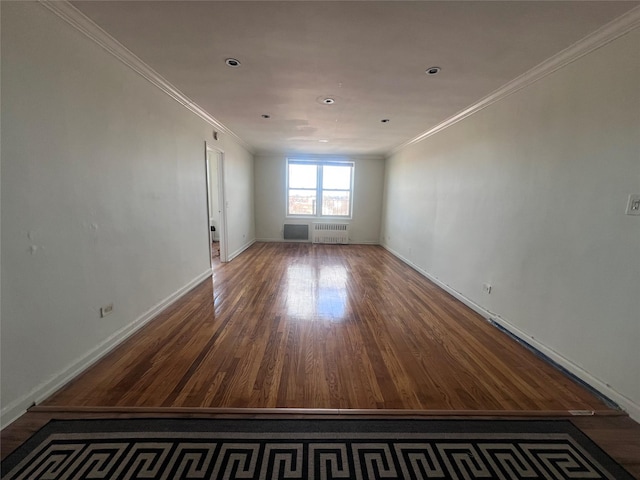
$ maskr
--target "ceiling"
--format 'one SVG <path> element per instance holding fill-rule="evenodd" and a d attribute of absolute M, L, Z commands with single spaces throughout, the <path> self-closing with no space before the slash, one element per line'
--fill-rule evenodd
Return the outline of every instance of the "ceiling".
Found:
<path fill-rule="evenodd" d="M 503 1 L 193 1 L 108 1 L 76 1 L 72 4 L 250 146 L 257 153 L 278 152 L 320 154 L 383 154 L 433 127 L 638 5 L 639 2 L 596 1 Z M 228 57 L 239 59 L 241 66 L 232 69 L 224 63 Z M 431 66 L 442 67 L 438 75 L 429 76 L 424 71 Z M 331 106 L 319 102 L 328 96 L 336 100 Z"/>

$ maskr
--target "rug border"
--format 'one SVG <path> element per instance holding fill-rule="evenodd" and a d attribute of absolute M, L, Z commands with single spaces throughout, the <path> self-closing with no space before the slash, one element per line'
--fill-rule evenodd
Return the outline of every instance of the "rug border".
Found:
<path fill-rule="evenodd" d="M 249 432 L 264 433 L 275 431 L 281 433 L 302 431 L 305 425 L 315 433 L 337 432 L 342 433 L 374 432 L 387 433 L 399 432 L 406 433 L 423 433 L 427 431 L 431 434 L 464 432 L 469 434 L 494 433 L 514 434 L 519 433 L 538 433 L 567 434 L 603 467 L 610 474 L 618 480 L 635 479 L 629 472 L 568 419 L 409 419 L 387 418 L 304 419 L 212 418 L 180 418 L 150 417 L 145 418 L 51 419 L 1 462 L 0 474 L 3 478 L 25 459 L 40 443 L 53 434 L 73 432 L 78 433 L 104 432 L 108 433 L 141 431 L 140 424 L 154 423 L 153 431 L 162 432 L 180 431 L 201 432 Z M 464 428 L 451 428 L 451 424 L 464 425 Z M 74 427 L 65 429 L 65 425 Z M 428 430 L 424 427 L 428 424 Z"/>

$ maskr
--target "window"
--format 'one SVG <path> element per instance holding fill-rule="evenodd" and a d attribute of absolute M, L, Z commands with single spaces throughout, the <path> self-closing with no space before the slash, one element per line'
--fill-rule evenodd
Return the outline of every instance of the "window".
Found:
<path fill-rule="evenodd" d="M 353 163 L 347 162 L 317 162 L 289 159 L 288 163 L 287 216 L 350 217 L 351 213 L 353 176 Z"/>

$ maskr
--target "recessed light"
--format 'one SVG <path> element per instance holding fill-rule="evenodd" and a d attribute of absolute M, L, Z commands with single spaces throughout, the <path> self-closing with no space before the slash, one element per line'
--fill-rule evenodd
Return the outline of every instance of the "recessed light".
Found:
<path fill-rule="evenodd" d="M 260 116 L 264 119 L 268 119 L 272 117 L 268 114 L 263 114 Z"/>
<path fill-rule="evenodd" d="M 316 97 L 316 102 L 322 105 L 331 105 L 339 103 L 340 99 L 340 98 L 335 96 L 335 95 L 330 94 L 327 94 Z"/>
<path fill-rule="evenodd" d="M 438 74 L 441 70 L 441 68 L 440 67 L 434 66 L 435 67 L 430 67 L 426 69 L 425 73 L 428 75 L 434 75 Z"/>
<path fill-rule="evenodd" d="M 390 122 L 390 119 L 386 118 L 381 120 L 382 123 L 386 123 Z"/>
<path fill-rule="evenodd" d="M 227 58 L 225 61 L 226 65 L 233 68 L 238 67 L 241 65 L 240 61 L 234 58 Z"/>
<path fill-rule="evenodd" d="M 319 139 L 321 140 L 317 140 L 321 143 L 327 143 L 330 141 L 326 139 Z"/>

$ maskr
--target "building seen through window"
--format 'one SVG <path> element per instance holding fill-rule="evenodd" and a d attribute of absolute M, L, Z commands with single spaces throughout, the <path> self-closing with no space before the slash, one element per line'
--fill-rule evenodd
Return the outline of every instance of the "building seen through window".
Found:
<path fill-rule="evenodd" d="M 288 160 L 287 215 L 292 216 L 345 217 L 351 217 L 353 183 L 353 162 L 313 162 L 298 160 Z"/>

